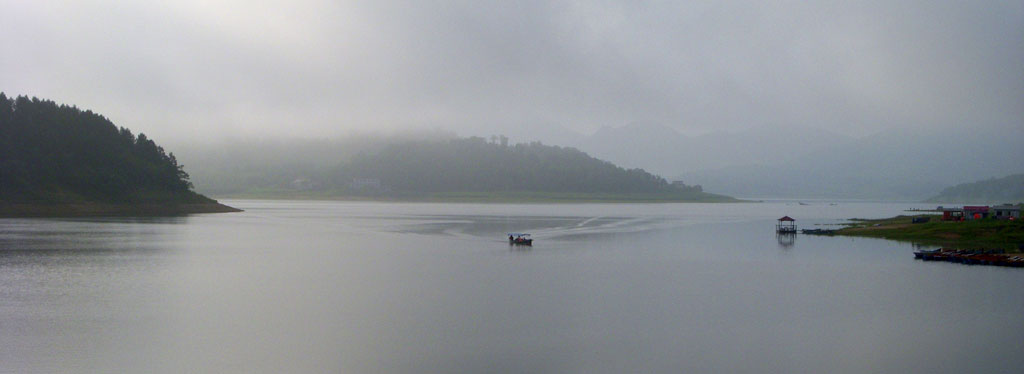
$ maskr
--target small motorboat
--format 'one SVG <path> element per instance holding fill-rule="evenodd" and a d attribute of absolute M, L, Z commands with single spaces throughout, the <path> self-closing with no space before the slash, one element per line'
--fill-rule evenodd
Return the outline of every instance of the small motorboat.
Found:
<path fill-rule="evenodd" d="M 508 233 L 508 237 L 510 245 L 532 245 L 532 240 L 531 235 L 527 233 Z"/>

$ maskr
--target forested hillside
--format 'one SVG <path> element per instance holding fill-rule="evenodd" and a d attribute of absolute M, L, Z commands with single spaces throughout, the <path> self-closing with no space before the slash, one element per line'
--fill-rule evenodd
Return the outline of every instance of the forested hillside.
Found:
<path fill-rule="evenodd" d="M 14 204 L 36 203 L 49 204 L 76 204 L 89 203 L 130 204 L 146 203 L 181 204 L 216 204 L 214 201 L 192 191 L 188 175 L 174 157 L 143 134 L 135 135 L 125 128 L 119 128 L 99 114 L 46 100 L 21 96 L 13 99 L 0 92 L 0 202 L 8 209 Z"/>
<path fill-rule="evenodd" d="M 191 160 L 220 159 L 214 162 L 191 162 L 198 165 L 196 182 L 199 189 L 229 196 L 266 197 L 293 197 L 448 198 L 470 198 L 478 200 L 597 200 L 724 201 L 732 198 L 702 192 L 701 187 L 667 183 L 665 179 L 640 169 L 626 169 L 592 157 L 577 149 L 543 145 L 538 142 L 514 144 L 475 137 L 463 138 L 442 134 L 426 135 L 419 137 L 372 137 L 337 140 L 335 150 L 321 141 L 310 141 L 305 147 L 300 143 L 246 143 L 252 146 L 267 148 L 266 152 L 228 145 L 211 147 L 206 151 L 192 147 L 185 157 Z M 281 154 L 281 159 L 256 163 L 248 162 L 249 154 Z M 333 154 L 332 160 L 319 157 Z M 230 166 L 245 164 L 244 168 Z"/>
<path fill-rule="evenodd" d="M 468 191 L 527 191 L 628 193 L 669 191 L 673 189 L 665 180 L 640 169 L 624 169 L 607 162 L 596 159 L 576 149 L 546 146 L 539 143 L 519 144 L 508 146 L 487 142 L 481 138 L 466 138 L 443 141 L 412 142 L 392 145 L 378 152 L 360 155 L 339 170 L 340 182 L 356 178 L 377 178 L 386 186 L 398 191 L 423 192 Z"/>
<path fill-rule="evenodd" d="M 994 178 L 970 183 L 966 183 L 946 188 L 938 195 L 927 200 L 933 202 L 943 202 L 1014 203 L 1024 201 L 1024 174 L 1015 174 L 1000 178 Z"/>

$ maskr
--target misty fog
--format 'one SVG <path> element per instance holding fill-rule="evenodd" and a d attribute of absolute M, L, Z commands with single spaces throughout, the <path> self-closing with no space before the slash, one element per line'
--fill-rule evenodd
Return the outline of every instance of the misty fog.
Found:
<path fill-rule="evenodd" d="M 148 135 L 181 156 L 198 186 L 206 185 L 208 171 L 228 162 L 243 170 L 247 165 L 332 164 L 352 153 L 353 139 L 372 134 L 440 131 L 463 137 L 505 135 L 515 142 L 541 141 L 546 144 L 573 147 L 614 163 L 740 195 L 919 198 L 957 183 L 1023 171 L 1007 160 L 1020 159 L 1024 103 L 1024 5 L 1018 2 L 889 1 L 766 4 L 758 2 L 694 3 L 519 2 L 501 3 L 298 1 L 286 5 L 233 1 L 65 2 L 0 0 L 0 26 L 7 52 L 0 55 L 0 89 L 10 95 L 38 96 L 101 112 L 117 124 Z M 957 158 L 940 149 L 952 147 L 990 149 Z M 878 163 L 900 160 L 897 168 L 883 169 Z M 803 179 L 811 170 L 823 172 L 813 180 Z"/>
<path fill-rule="evenodd" d="M 65 2 L 0 0 L 0 27 L 8 53 L 0 54 L 0 83 L 9 95 L 33 95 L 105 112 L 116 123 L 167 141 L 233 138 L 240 135 L 294 137 L 344 136 L 354 131 L 444 128 L 464 136 L 527 132 L 546 140 L 548 127 L 562 127 L 584 134 L 639 121 L 660 123 L 689 135 L 723 130 L 764 132 L 781 125 L 862 137 L 891 128 L 935 129 L 968 126 L 1019 128 L 1024 108 L 1024 5 L 1018 2 L 888 1 L 765 4 L 757 2 L 673 3 L 649 2 L 634 3 L 522 1 L 511 3 L 296 1 L 286 5 L 244 1 Z"/>

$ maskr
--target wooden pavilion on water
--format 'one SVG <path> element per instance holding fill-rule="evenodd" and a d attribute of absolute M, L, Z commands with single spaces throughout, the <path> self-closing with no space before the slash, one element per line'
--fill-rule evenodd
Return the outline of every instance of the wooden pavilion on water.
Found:
<path fill-rule="evenodd" d="M 788 216 L 783 217 L 778 219 L 778 222 L 776 228 L 777 233 L 784 234 L 795 234 L 797 231 L 797 227 L 795 223 L 795 219 Z"/>

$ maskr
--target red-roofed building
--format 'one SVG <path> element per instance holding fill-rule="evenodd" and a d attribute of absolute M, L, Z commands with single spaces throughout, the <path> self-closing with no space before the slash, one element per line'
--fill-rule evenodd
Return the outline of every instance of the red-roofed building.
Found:
<path fill-rule="evenodd" d="M 965 218 L 969 220 L 987 218 L 989 215 L 989 206 L 964 206 L 963 210 Z"/>
<path fill-rule="evenodd" d="M 777 233 L 797 233 L 797 228 L 795 223 L 795 219 L 788 216 L 783 217 L 778 219 L 777 228 Z"/>
<path fill-rule="evenodd" d="M 944 208 L 939 210 L 943 211 L 942 221 L 962 221 L 964 218 L 964 210 L 961 208 Z"/>

